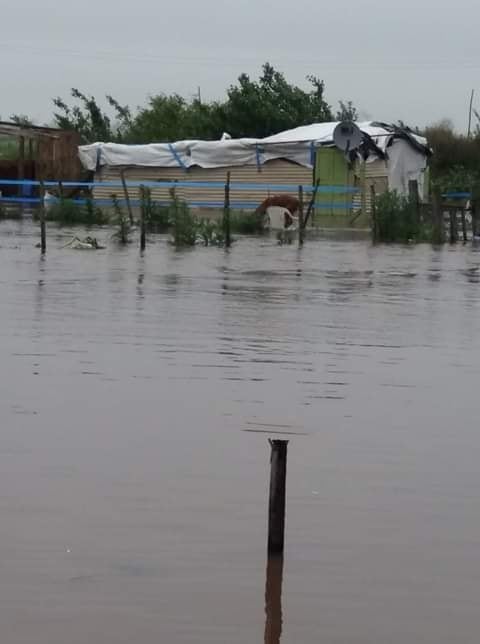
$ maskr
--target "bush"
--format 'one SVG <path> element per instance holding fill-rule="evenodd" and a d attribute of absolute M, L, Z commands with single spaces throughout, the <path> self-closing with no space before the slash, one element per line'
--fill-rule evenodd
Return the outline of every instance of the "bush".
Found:
<path fill-rule="evenodd" d="M 118 228 L 117 232 L 114 235 L 118 240 L 121 244 L 127 244 L 129 241 L 130 225 L 130 221 L 128 216 L 122 208 L 119 202 L 116 193 L 111 196 L 113 206 L 114 214 L 114 218 L 113 222 Z"/>
<path fill-rule="evenodd" d="M 45 215 L 46 219 L 50 221 L 55 221 L 63 225 L 74 225 L 78 224 L 89 225 L 100 225 L 108 222 L 108 218 L 100 208 L 96 207 L 91 199 L 87 200 L 84 205 L 69 199 L 61 199 L 52 203 L 46 208 Z"/>
<path fill-rule="evenodd" d="M 255 212 L 235 211 L 230 213 L 230 225 L 231 231 L 240 234 L 256 234 L 264 232 L 263 222 L 262 217 L 258 216 Z"/>
<path fill-rule="evenodd" d="M 204 244 L 206 246 L 216 245 L 217 246 L 223 246 L 225 242 L 225 235 L 222 223 L 205 219 L 198 222 L 198 236 Z"/>
<path fill-rule="evenodd" d="M 172 217 L 171 208 L 162 206 L 152 201 L 150 189 L 143 186 L 140 189 L 140 204 L 147 227 L 154 232 L 166 232 L 171 224 Z"/>
<path fill-rule="evenodd" d="M 400 195 L 395 191 L 388 191 L 376 197 L 375 204 L 375 211 L 377 231 L 377 239 L 381 242 L 401 242 L 406 243 L 410 241 L 427 241 L 431 239 L 431 232 L 421 219 L 417 211 L 417 205 L 412 199 Z"/>
<path fill-rule="evenodd" d="M 199 227 L 199 223 L 196 217 L 192 215 L 187 203 L 177 198 L 172 191 L 172 200 L 169 207 L 169 211 L 173 228 L 173 239 L 175 246 L 179 247 L 184 246 L 192 246 L 196 244 Z"/>
<path fill-rule="evenodd" d="M 438 187 L 441 193 L 456 192 L 470 192 L 480 179 L 480 175 L 477 169 L 468 169 L 462 165 L 454 165 L 441 175 L 433 179 L 432 184 L 436 187 Z"/>

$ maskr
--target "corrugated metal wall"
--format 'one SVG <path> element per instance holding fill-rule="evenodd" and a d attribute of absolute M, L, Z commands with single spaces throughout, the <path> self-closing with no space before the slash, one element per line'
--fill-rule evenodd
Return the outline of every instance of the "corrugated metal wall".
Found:
<path fill-rule="evenodd" d="M 231 181 L 238 183 L 306 185 L 312 186 L 312 169 L 307 168 L 285 160 L 273 160 L 262 165 L 260 172 L 256 166 L 242 166 L 207 169 L 196 166 L 185 172 L 182 168 L 114 167 L 103 167 L 94 180 L 102 182 L 119 181 L 123 169 L 126 182 L 159 181 L 225 182 L 228 170 L 231 174 Z M 213 186 L 207 188 L 191 187 L 179 187 L 176 191 L 177 196 L 194 205 L 210 207 L 220 206 L 224 201 L 224 187 Z M 239 190 L 232 189 L 230 197 L 233 207 L 255 207 L 272 193 L 266 186 L 265 190 Z M 94 194 L 95 199 L 109 199 L 114 191 L 119 199 L 123 198 L 122 188 L 95 187 Z M 162 188 L 158 189 L 154 188 L 152 192 L 152 199 L 166 202 L 169 198 L 169 189 Z M 128 187 L 129 197 L 133 200 L 138 199 L 138 188 Z"/>

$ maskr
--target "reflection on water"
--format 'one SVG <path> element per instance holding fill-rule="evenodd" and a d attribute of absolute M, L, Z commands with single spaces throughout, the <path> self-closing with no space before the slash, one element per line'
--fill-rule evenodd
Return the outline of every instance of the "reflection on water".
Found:
<path fill-rule="evenodd" d="M 266 616 L 264 644 L 279 644 L 281 640 L 283 622 L 282 605 L 283 562 L 283 556 L 273 556 L 268 558 L 266 574 L 265 607 Z"/>
<path fill-rule="evenodd" d="M 478 490 L 480 486 L 477 384 L 480 374 L 480 253 L 473 247 L 372 247 L 366 240 L 309 240 L 302 249 L 277 245 L 274 239 L 240 239 L 229 252 L 213 248 L 176 252 L 163 237 L 152 238 L 143 257 L 137 244 L 116 248 L 109 230 L 94 231 L 107 250 L 91 253 L 62 248 L 72 232 L 49 227 L 47 257 L 39 260 L 38 229 L 26 221 L 0 221 L 0 350 L 3 371 L 0 386 L 0 615 L 3 644 L 122 644 L 158 642 L 173 644 L 238 644 L 281 639 L 282 644 L 345 643 L 471 644 L 477 641 L 480 582 Z M 272 561 L 267 569 L 266 624 L 264 609 L 268 473 L 267 438 L 283 434 L 290 439 L 284 588 L 281 594 L 281 564 Z"/>

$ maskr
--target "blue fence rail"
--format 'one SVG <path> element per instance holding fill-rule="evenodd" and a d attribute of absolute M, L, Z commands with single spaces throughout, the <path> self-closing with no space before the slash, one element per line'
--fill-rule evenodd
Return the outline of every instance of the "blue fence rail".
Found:
<path fill-rule="evenodd" d="M 40 196 L 32 196 L 36 189 L 44 188 L 69 189 L 78 189 L 92 191 L 98 188 L 111 190 L 118 197 L 117 202 L 125 206 L 127 202 L 124 196 L 124 184 L 120 181 L 86 182 L 47 180 L 49 181 L 0 179 L 0 202 L 35 206 L 40 204 L 42 200 Z M 352 197 L 362 191 L 358 188 L 347 186 L 339 186 L 323 185 L 316 188 L 311 185 L 303 185 L 303 192 L 308 197 L 316 190 L 318 196 L 332 195 L 334 197 L 345 196 L 345 203 L 320 201 L 315 203 L 315 208 L 336 209 L 353 209 Z M 138 190 L 142 187 L 153 189 L 161 189 L 168 190 L 181 188 L 198 189 L 200 197 L 202 189 L 221 189 L 225 188 L 225 182 L 177 181 L 126 181 L 125 186 L 129 192 L 134 189 Z M 297 193 L 299 186 L 295 184 L 282 184 L 248 183 L 230 182 L 230 191 L 244 191 L 268 193 Z M 201 208 L 214 208 L 223 207 L 223 201 L 207 201 L 186 199 L 189 206 Z M 250 201 L 234 200 L 230 204 L 232 208 L 252 209 L 257 206 Z M 97 205 L 110 206 L 114 203 L 112 199 L 96 198 L 92 196 L 91 200 Z M 11 195 L 2 195 L 2 186 L 15 188 L 23 194 Z M 89 199 L 77 197 L 70 200 L 79 205 L 85 205 Z M 134 206 L 140 205 L 140 200 L 129 197 L 130 204 Z M 153 199 L 158 205 L 167 205 L 169 200 Z"/>

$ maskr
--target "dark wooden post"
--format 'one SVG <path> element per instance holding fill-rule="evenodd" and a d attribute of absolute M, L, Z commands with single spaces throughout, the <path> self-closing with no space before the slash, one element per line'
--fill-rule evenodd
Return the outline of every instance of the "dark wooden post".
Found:
<path fill-rule="evenodd" d="M 461 211 L 461 222 L 462 226 L 463 242 L 466 243 L 468 239 L 467 230 L 467 225 L 466 218 L 465 207 L 462 206 Z"/>
<path fill-rule="evenodd" d="M 478 233 L 478 228 L 477 224 L 478 216 L 478 208 L 480 193 L 479 189 L 477 185 L 472 187 L 471 196 L 471 208 L 472 230 L 472 239 L 476 237 Z"/>
<path fill-rule="evenodd" d="M 450 232 L 450 243 L 456 243 L 458 238 L 457 219 L 457 213 L 455 207 L 450 207 L 449 210 Z"/>
<path fill-rule="evenodd" d="M 285 516 L 286 496 L 287 447 L 289 441 L 283 440 L 270 440 L 271 450 L 271 467 L 269 501 L 268 553 L 270 555 L 279 555 L 283 553 L 284 547 Z"/>
<path fill-rule="evenodd" d="M 230 172 L 227 172 L 227 176 L 225 186 L 224 211 L 223 219 L 223 223 L 225 238 L 225 246 L 230 249 L 231 243 L 230 213 L 230 190 L 231 176 Z"/>
<path fill-rule="evenodd" d="M 303 190 L 303 186 L 299 184 L 298 189 L 298 198 L 299 202 L 298 215 L 298 240 L 299 246 L 302 246 L 304 242 L 304 213 Z"/>
<path fill-rule="evenodd" d="M 25 138 L 21 135 L 18 140 L 18 149 L 17 172 L 17 178 L 20 182 L 25 180 Z M 24 186 L 23 184 L 18 184 L 18 195 L 20 198 L 23 194 Z"/>
<path fill-rule="evenodd" d="M 315 183 L 311 198 L 308 206 L 306 214 L 304 218 L 304 228 L 306 228 L 309 218 L 314 208 L 315 203 L 318 191 L 320 185 L 320 181 L 321 180 L 317 179 L 316 183 Z M 314 223 L 313 220 L 313 216 L 312 218 L 312 227 Z"/>
<path fill-rule="evenodd" d="M 40 193 L 40 209 L 39 213 L 40 223 L 41 241 L 40 245 L 41 249 L 41 253 L 43 256 L 46 252 L 46 233 L 45 210 L 45 188 L 43 183 L 41 181 L 39 195 Z"/>
<path fill-rule="evenodd" d="M 282 609 L 283 558 L 282 556 L 276 556 L 274 557 L 268 557 L 266 577 L 265 604 L 266 621 L 265 626 L 264 644 L 280 644 L 281 639 L 283 622 Z"/>
<path fill-rule="evenodd" d="M 434 233 L 434 243 L 443 244 L 445 241 L 445 229 L 443 217 L 443 211 L 441 201 L 441 197 L 440 193 L 438 189 L 434 189 L 431 196 L 432 202 L 432 218 Z"/>
<path fill-rule="evenodd" d="M 129 217 L 130 225 L 133 225 L 134 221 L 133 220 L 133 214 L 131 206 L 130 199 L 127 186 L 126 184 L 125 175 L 125 171 L 123 168 L 120 172 L 120 175 L 122 184 Z"/>
<path fill-rule="evenodd" d="M 140 190 L 141 200 L 141 210 L 140 215 L 141 217 L 140 222 L 140 248 L 141 252 L 145 251 L 146 245 L 146 194 L 145 187 L 141 186 Z"/>
<path fill-rule="evenodd" d="M 372 238 L 374 243 L 378 243 L 378 226 L 376 208 L 376 199 L 375 186 L 372 184 L 370 187 L 370 205 L 372 221 Z"/>
<path fill-rule="evenodd" d="M 413 205 L 415 212 L 415 218 L 418 223 L 420 219 L 420 204 L 418 186 L 418 182 L 415 180 L 409 180 L 408 184 L 409 198 Z"/>

